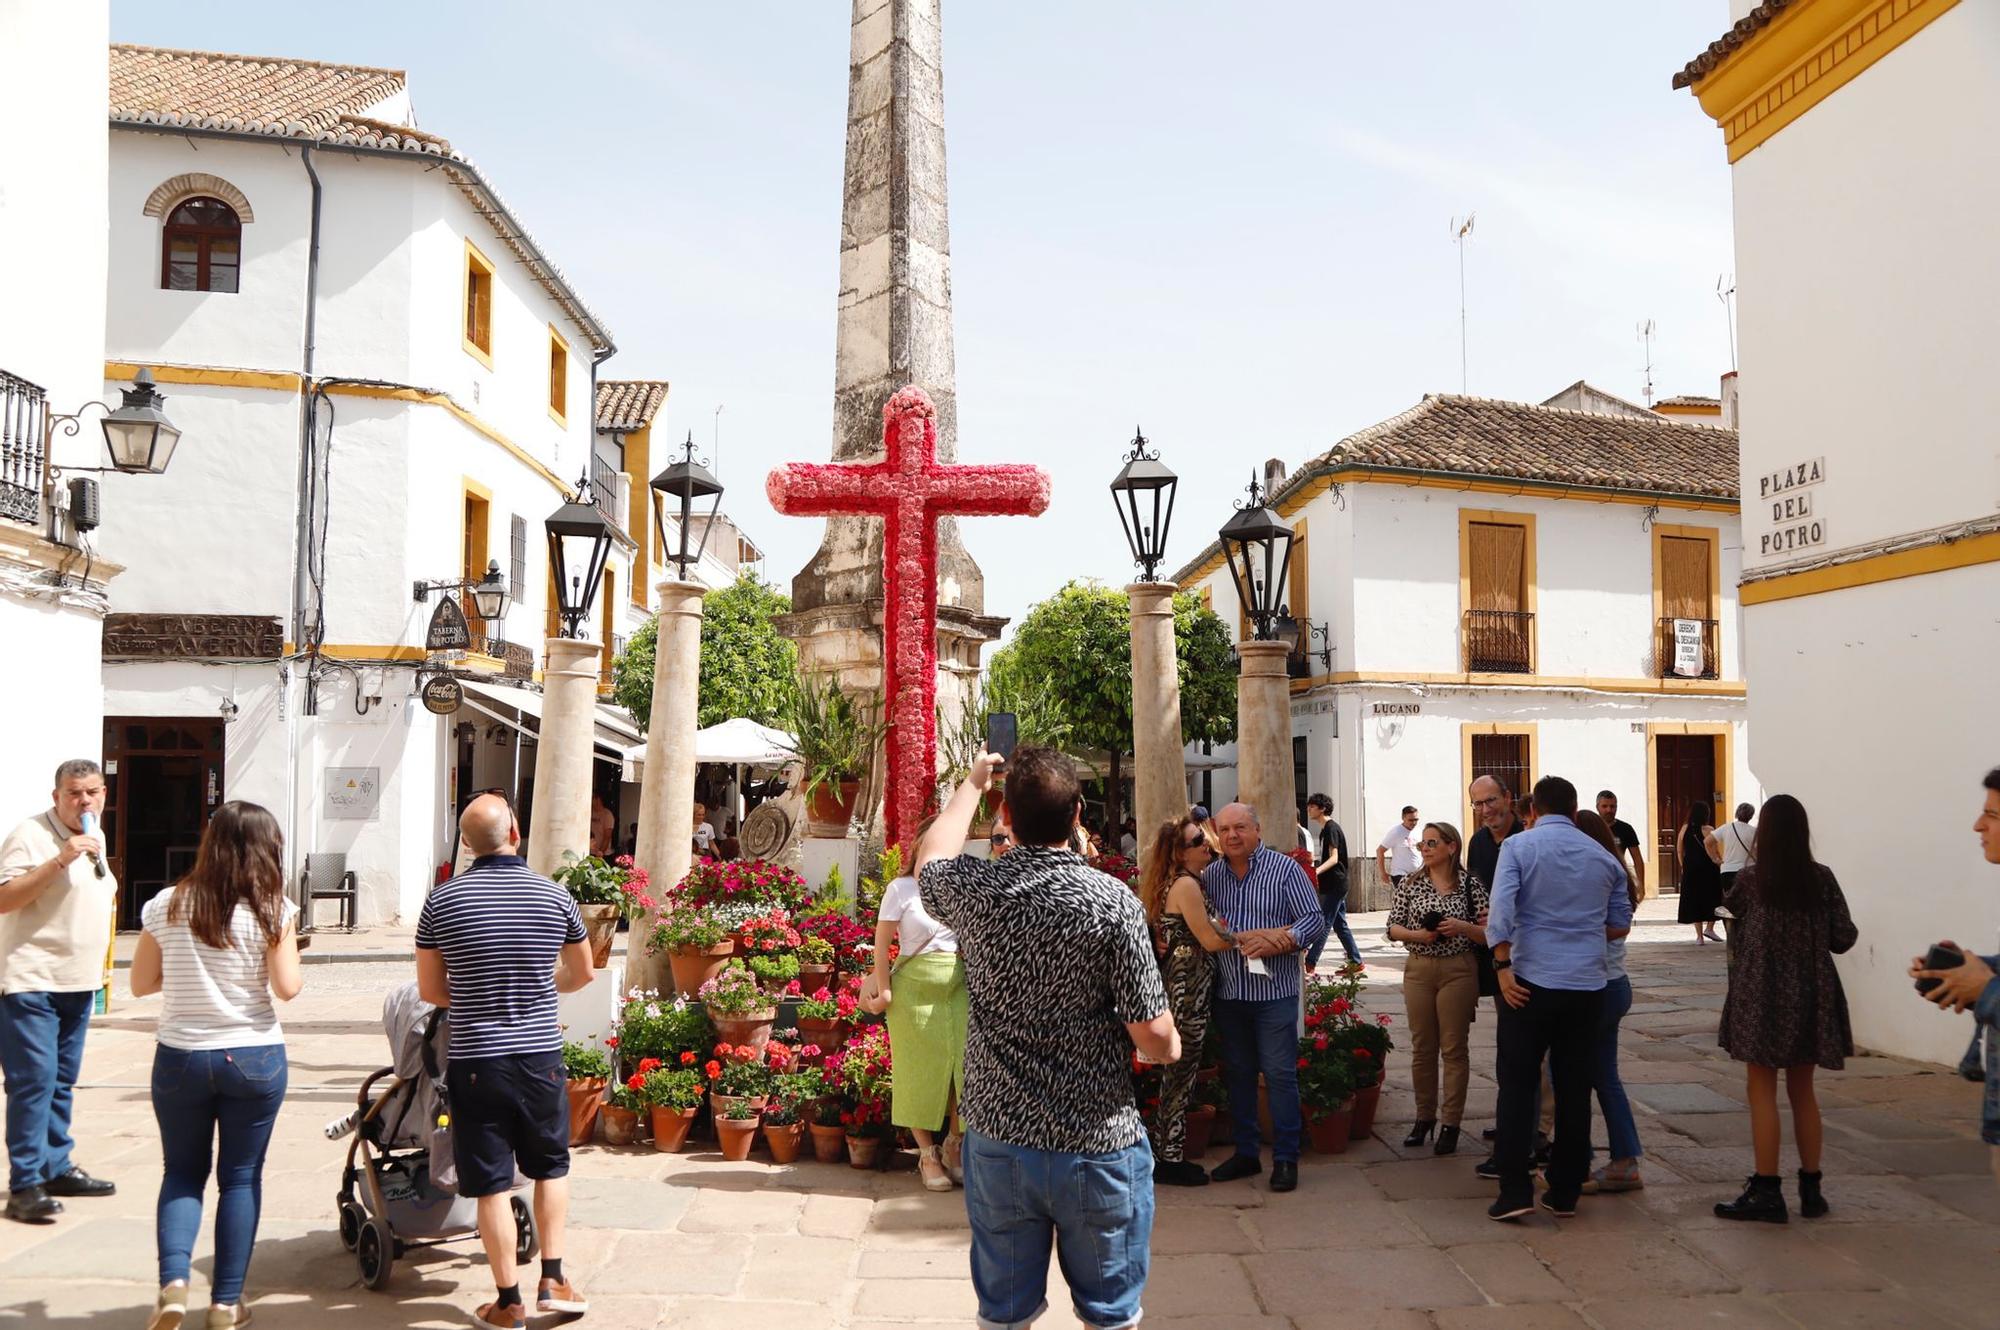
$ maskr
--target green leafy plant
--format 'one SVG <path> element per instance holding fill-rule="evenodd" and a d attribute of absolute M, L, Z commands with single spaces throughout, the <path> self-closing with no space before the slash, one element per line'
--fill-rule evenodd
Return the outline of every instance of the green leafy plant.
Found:
<path fill-rule="evenodd" d="M 765 988 L 782 987 L 787 983 L 798 978 L 800 967 L 797 955 L 789 953 L 754 955 L 747 959 L 748 966 Z"/>
<path fill-rule="evenodd" d="M 636 867 L 629 856 L 619 856 L 611 862 L 596 856 L 579 856 L 573 851 L 565 851 L 563 863 L 552 875 L 552 880 L 563 886 L 579 905 L 614 905 L 625 919 L 633 919 L 645 911 L 655 908 L 656 902 L 648 893 L 649 879 L 645 871 Z"/>
<path fill-rule="evenodd" d="M 566 1078 L 570 1080 L 583 1080 L 610 1077 L 613 1071 L 610 1057 L 600 1049 L 572 1041 L 565 1041 L 562 1047 L 562 1059 Z"/>
<path fill-rule="evenodd" d="M 903 854 L 901 846 L 889 845 L 878 854 L 875 874 L 862 877 L 858 892 L 858 907 L 863 918 L 872 919 L 878 916 L 882 897 L 890 883 L 903 874 Z"/>
<path fill-rule="evenodd" d="M 733 935 L 734 929 L 723 917 L 718 908 L 711 906 L 692 906 L 671 899 L 648 936 L 648 949 L 656 954 L 684 948 L 705 949 L 720 945 Z"/>
<path fill-rule="evenodd" d="M 838 864 L 830 865 L 827 875 L 816 894 L 801 912 L 805 914 L 821 914 L 829 912 L 851 912 L 852 903 Z"/>
<path fill-rule="evenodd" d="M 702 1092 L 702 1078 L 695 1070 L 682 1068 L 662 1068 L 652 1072 L 644 1078 L 639 1094 L 647 1107 L 662 1107 L 682 1111 L 693 1108 L 699 1104 Z"/>
<path fill-rule="evenodd" d="M 731 959 L 720 974 L 701 985 L 699 994 L 711 1017 L 741 1017 L 756 1014 L 767 1014 L 774 1011 L 771 998 L 761 990 L 754 974 L 742 961 Z"/>
<path fill-rule="evenodd" d="M 863 706 L 840 687 L 837 677 L 829 674 L 795 681 L 785 701 L 782 724 L 793 736 L 793 750 L 804 766 L 803 795 L 810 800 L 819 789 L 864 776 L 889 726 L 881 717 L 883 709 L 879 692 Z"/>
<path fill-rule="evenodd" d="M 804 937 L 796 953 L 802 965 L 827 966 L 832 964 L 835 958 L 835 951 L 831 943 L 818 936 Z"/>
<path fill-rule="evenodd" d="M 844 1120 L 846 1114 L 842 1101 L 837 1097 L 830 1096 L 819 1099 L 815 1104 L 813 1110 L 813 1120 L 815 1124 L 824 1127 L 837 1127 L 845 1125 Z"/>
<path fill-rule="evenodd" d="M 764 1061 L 756 1056 L 754 1048 L 740 1047 L 727 1053 L 718 1052 L 717 1058 L 708 1064 L 710 1093 L 727 1097 L 748 1097 L 769 1094 L 773 1075 Z"/>
<path fill-rule="evenodd" d="M 631 990 L 620 1007 L 613 1035 L 606 1041 L 628 1067 L 636 1067 L 649 1058 L 673 1063 L 683 1055 L 703 1053 L 714 1041 L 714 1029 L 702 1004 L 679 995 L 663 998 L 650 990 Z"/>
<path fill-rule="evenodd" d="M 724 1115 L 725 1120 L 736 1122 L 755 1120 L 760 1117 L 760 1110 L 747 1101 L 729 1105 L 725 1110 Z"/>
<path fill-rule="evenodd" d="M 796 646 L 777 631 L 773 618 L 790 610 L 790 598 L 745 569 L 735 582 L 704 597 L 700 642 L 697 726 L 707 727 L 737 716 L 779 726 L 785 701 L 797 671 Z M 657 619 L 642 625 L 631 637 L 625 651 L 613 659 L 613 699 L 626 709 L 642 732 L 649 724 L 656 666 Z"/>

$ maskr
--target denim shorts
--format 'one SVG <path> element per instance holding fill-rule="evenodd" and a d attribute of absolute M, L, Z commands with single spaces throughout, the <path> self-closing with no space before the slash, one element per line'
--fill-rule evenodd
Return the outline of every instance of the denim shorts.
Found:
<path fill-rule="evenodd" d="M 972 1231 L 971 1269 L 978 1301 L 978 1324 L 985 1330 L 1007 1330 L 1026 1325 L 1046 1309 L 1046 1286 L 1052 1244 L 1079 1319 L 1091 1327 L 1121 1327 L 1137 1322 L 1148 1269 L 1154 1210 L 1152 1149 L 1144 1138 L 1124 1150 L 1094 1154 L 1051 1152 L 1016 1146 L 968 1130 L 963 1149 L 966 1203 Z"/>
<path fill-rule="evenodd" d="M 466 1198 L 496 1195 L 513 1190 L 516 1170 L 532 1180 L 549 1180 L 567 1175 L 570 1167 L 566 1081 L 560 1051 L 548 1053 L 450 1061 L 446 1070 L 454 1161 L 458 1171 L 457 1192 Z"/>

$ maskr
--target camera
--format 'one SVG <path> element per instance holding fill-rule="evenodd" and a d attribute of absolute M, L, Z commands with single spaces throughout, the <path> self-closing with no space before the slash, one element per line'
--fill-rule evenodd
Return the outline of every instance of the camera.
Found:
<path fill-rule="evenodd" d="M 1432 911 L 1425 914 L 1419 921 L 1420 927 L 1423 931 L 1436 932 L 1446 916 L 1442 911 Z"/>

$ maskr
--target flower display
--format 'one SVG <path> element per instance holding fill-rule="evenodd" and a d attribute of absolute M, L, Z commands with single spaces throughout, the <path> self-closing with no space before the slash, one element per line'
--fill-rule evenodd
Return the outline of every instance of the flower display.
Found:
<path fill-rule="evenodd" d="M 893 1082 L 892 1055 L 886 1026 L 875 1025 L 867 1027 L 848 1041 L 826 1064 L 826 1074 L 841 1091 L 843 1107 L 842 1123 L 855 1135 L 880 1135 L 887 1128 L 889 1105 Z"/>
<path fill-rule="evenodd" d="M 863 978 L 857 975 L 852 977 L 837 994 L 822 986 L 809 997 L 797 1003 L 798 1019 L 820 1021 L 841 1021 L 852 1020 L 858 1010 L 858 991 Z"/>
<path fill-rule="evenodd" d="M 753 972 L 742 962 L 732 959 L 717 976 L 703 983 L 697 993 L 711 1017 L 740 1017 L 774 1012 L 773 999 L 762 991 Z"/>
<path fill-rule="evenodd" d="M 1100 855 L 1090 860 L 1088 866 L 1115 878 L 1128 887 L 1136 887 L 1140 874 L 1140 867 L 1137 862 L 1119 854 L 1112 853 Z"/>
<path fill-rule="evenodd" d="M 648 873 L 636 866 L 631 857 L 622 855 L 608 861 L 596 856 L 581 857 L 568 850 L 561 866 L 552 875 L 552 880 L 563 886 L 579 905 L 615 905 L 622 916 L 629 920 L 656 908 L 658 903 L 651 894 Z"/>
<path fill-rule="evenodd" d="M 627 993 L 617 1015 L 613 1034 L 604 1041 L 626 1067 L 635 1067 L 647 1059 L 675 1060 L 684 1051 L 706 1049 L 714 1038 L 713 1027 L 702 1004 L 681 996 L 665 998 L 651 990 L 632 988 Z"/>
<path fill-rule="evenodd" d="M 710 1093 L 730 1097 L 749 1097 L 769 1093 L 772 1077 L 772 1071 L 758 1055 L 756 1049 L 748 1045 L 734 1046 L 725 1043 L 716 1045 L 715 1056 L 705 1067 Z"/>
<path fill-rule="evenodd" d="M 745 904 L 755 907 L 752 914 L 778 909 L 793 913 L 806 907 L 813 894 L 801 876 L 789 868 L 761 859 L 722 861 L 705 858 L 696 860 L 684 878 L 673 888 L 671 898 L 694 907 Z"/>
<path fill-rule="evenodd" d="M 746 952 L 767 954 L 793 951 L 801 945 L 801 933 L 794 927 L 789 913 L 780 906 L 745 920 L 738 928 L 736 934 Z"/>
<path fill-rule="evenodd" d="M 1360 1002 L 1365 966 L 1354 961 L 1307 984 L 1303 1032 L 1298 1043 L 1298 1064 L 1302 1102 L 1308 1106 L 1335 1109 L 1355 1092 L 1381 1083 L 1384 1058 L 1393 1046 L 1389 1032 L 1390 1016 L 1381 1013 L 1370 1018 Z"/>

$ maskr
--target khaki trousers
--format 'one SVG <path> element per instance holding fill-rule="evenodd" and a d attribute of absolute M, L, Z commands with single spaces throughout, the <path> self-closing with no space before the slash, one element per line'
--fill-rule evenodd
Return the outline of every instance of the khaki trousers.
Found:
<path fill-rule="evenodd" d="M 1418 1120 L 1456 1126 L 1462 1118 L 1469 1077 L 1468 1034 L 1478 1002 L 1476 959 L 1469 952 L 1441 958 L 1412 954 L 1406 960 L 1403 985 L 1412 1042 L 1412 1068 Z M 1439 1104 L 1439 1062 L 1443 1063 L 1443 1101 Z"/>

